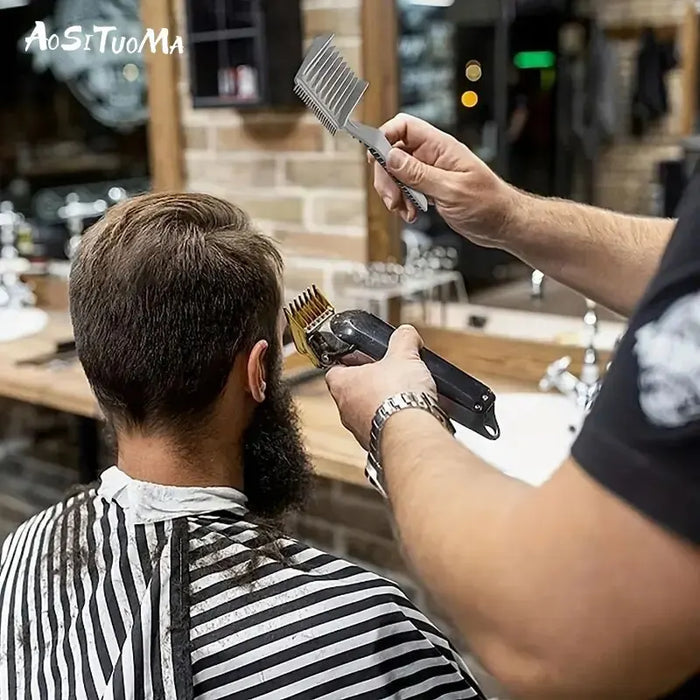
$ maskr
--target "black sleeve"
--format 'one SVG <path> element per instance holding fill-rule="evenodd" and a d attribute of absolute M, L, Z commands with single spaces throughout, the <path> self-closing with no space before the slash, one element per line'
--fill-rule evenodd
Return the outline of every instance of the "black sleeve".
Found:
<path fill-rule="evenodd" d="M 593 478 L 654 521 L 696 544 L 700 544 L 700 175 L 696 175 L 683 200 L 678 224 L 666 251 L 657 274 L 632 318 L 627 332 L 619 346 L 600 393 L 572 449 L 572 456 Z"/>

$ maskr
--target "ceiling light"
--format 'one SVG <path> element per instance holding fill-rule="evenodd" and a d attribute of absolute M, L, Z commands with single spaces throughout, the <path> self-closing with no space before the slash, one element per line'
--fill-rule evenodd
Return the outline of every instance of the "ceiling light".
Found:
<path fill-rule="evenodd" d="M 133 63 L 129 63 L 123 66 L 123 75 L 126 80 L 130 82 L 134 82 L 139 78 L 140 72 L 139 68 Z"/>

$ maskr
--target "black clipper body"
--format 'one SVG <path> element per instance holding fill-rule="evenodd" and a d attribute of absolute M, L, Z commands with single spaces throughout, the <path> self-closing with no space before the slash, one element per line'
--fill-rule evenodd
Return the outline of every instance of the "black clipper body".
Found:
<path fill-rule="evenodd" d="M 292 303 L 286 313 L 298 351 L 308 356 L 317 367 L 325 369 L 337 364 L 358 364 L 382 359 L 387 351 L 389 340 L 395 328 L 372 314 L 361 310 L 352 310 L 336 313 L 330 304 L 314 286 Z M 495 414 L 495 396 L 489 387 L 424 347 L 421 351 L 421 357 L 434 378 L 442 406 L 451 418 L 465 427 L 488 439 L 495 440 L 501 435 Z"/>

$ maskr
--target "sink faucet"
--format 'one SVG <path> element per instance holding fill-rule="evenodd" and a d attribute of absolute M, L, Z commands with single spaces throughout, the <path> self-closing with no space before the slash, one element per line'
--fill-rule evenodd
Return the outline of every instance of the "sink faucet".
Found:
<path fill-rule="evenodd" d="M 21 280 L 17 264 L 19 260 L 19 252 L 16 245 L 16 236 L 17 228 L 24 219 L 21 214 L 15 212 L 12 202 L 3 200 L 0 205 L 0 308 L 6 308 L 17 309 L 34 303 L 34 296 L 27 285 Z"/>
<path fill-rule="evenodd" d="M 16 230 L 18 222 L 18 217 L 14 210 L 12 202 L 3 200 L 0 204 L 0 257 L 4 260 L 17 258 L 19 254 L 16 245 Z"/>
<path fill-rule="evenodd" d="M 602 382 L 602 375 L 599 364 L 596 343 L 599 328 L 598 323 L 597 305 L 593 301 L 586 299 L 587 310 L 584 318 L 584 322 L 587 332 L 587 344 L 584 350 L 583 363 L 580 378 L 576 376 L 568 370 L 572 360 L 569 356 L 558 359 L 549 366 L 539 385 L 540 391 L 548 391 L 555 389 L 565 396 L 572 397 L 581 410 L 581 424 L 589 411 L 599 392 Z M 572 430 L 578 430 L 579 426 L 572 426 Z"/>
<path fill-rule="evenodd" d="M 128 198 L 128 194 L 124 188 L 117 186 L 112 186 L 108 192 L 108 196 L 111 202 L 115 204 L 120 202 Z"/>
<path fill-rule="evenodd" d="M 555 361 L 548 367 L 544 377 L 540 380 L 539 387 L 541 391 L 548 391 L 555 389 L 564 395 L 574 398 L 577 404 L 581 409 L 584 417 L 588 412 L 600 388 L 600 380 L 590 383 L 585 382 L 581 377 L 576 377 L 569 369 L 572 359 L 569 355 Z M 584 377 L 586 365 L 580 375 Z"/>
<path fill-rule="evenodd" d="M 4 270 L 0 269 L 0 309 L 18 309 L 34 305 L 36 298 L 31 290 L 21 279 L 19 274 L 15 271 Z"/>
<path fill-rule="evenodd" d="M 66 246 L 66 254 L 71 261 L 74 258 L 84 229 L 84 220 L 87 218 L 93 218 L 102 215 L 107 209 L 107 204 L 103 199 L 99 199 L 92 202 L 80 202 L 79 194 L 72 192 L 65 197 L 65 205 L 58 210 L 58 216 L 66 222 L 66 226 L 70 234 L 70 238 Z"/>
<path fill-rule="evenodd" d="M 531 299 L 536 300 L 543 300 L 543 293 L 544 275 L 540 270 L 535 269 L 532 273 L 531 278 Z"/>
<path fill-rule="evenodd" d="M 598 362 L 598 353 L 596 347 L 596 340 L 599 333 L 597 307 L 596 303 L 587 298 L 586 300 L 587 310 L 584 316 L 584 321 L 587 331 L 587 344 L 584 351 L 583 364 L 580 380 L 591 387 L 599 382 L 601 374 Z"/>

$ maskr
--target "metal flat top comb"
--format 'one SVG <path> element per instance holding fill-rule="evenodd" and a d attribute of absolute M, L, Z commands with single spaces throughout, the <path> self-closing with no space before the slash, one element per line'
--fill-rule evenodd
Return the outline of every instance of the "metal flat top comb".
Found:
<path fill-rule="evenodd" d="M 351 115 L 369 86 L 368 82 L 358 77 L 347 64 L 338 50 L 332 45 L 333 35 L 325 35 L 315 38 L 294 79 L 294 89 L 296 93 L 331 134 L 335 135 L 338 130 L 344 130 L 364 145 L 386 171 L 386 158 L 392 146 L 380 130 L 352 120 Z M 425 195 L 405 185 L 392 176 L 404 195 L 418 210 L 427 211 L 428 203 Z"/>

